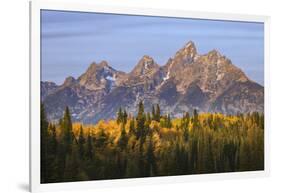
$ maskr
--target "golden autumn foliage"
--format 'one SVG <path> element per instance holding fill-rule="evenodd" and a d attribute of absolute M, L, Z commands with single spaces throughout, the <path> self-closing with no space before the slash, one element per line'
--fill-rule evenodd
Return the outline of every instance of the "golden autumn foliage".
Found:
<path fill-rule="evenodd" d="M 102 120 L 95 124 L 72 123 L 72 140 L 70 152 L 64 152 L 68 142 L 65 138 L 66 133 L 65 124 L 49 124 L 48 133 L 49 142 L 52 141 L 57 144 L 57 150 L 50 152 L 47 167 L 51 173 L 45 176 L 44 182 L 73 181 L 86 180 L 109 179 L 139 177 L 177 175 L 243 171 L 264 170 L 264 119 L 263 114 L 257 113 L 230 115 L 225 115 L 217 113 L 201 113 L 199 114 L 195 111 L 192 116 L 187 113 L 181 118 L 173 118 L 161 115 L 159 120 L 156 114 L 151 116 L 143 111 L 142 103 L 139 107 L 139 114 L 135 117 L 119 117 L 115 120 L 106 121 Z M 57 168 L 61 175 L 53 168 Z M 119 114 L 122 116 L 122 109 Z M 64 171 L 73 171 L 67 173 Z"/>

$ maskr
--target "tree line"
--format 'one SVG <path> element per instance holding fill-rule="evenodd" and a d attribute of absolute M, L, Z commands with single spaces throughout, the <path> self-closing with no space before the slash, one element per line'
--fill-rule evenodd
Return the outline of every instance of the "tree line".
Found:
<path fill-rule="evenodd" d="M 70 111 L 67 106 L 63 116 L 58 123 L 48 122 L 43 103 L 41 107 L 41 183 L 66 182 L 90 180 L 129 178 L 210 173 L 244 171 L 263 170 L 264 166 L 264 114 L 255 112 L 246 114 L 226 115 L 215 113 L 198 113 L 196 109 L 191 113 L 185 112 L 181 118 L 173 118 L 168 114 L 162 114 L 158 104 L 152 106 L 151 112 L 145 112 L 142 100 L 138 105 L 138 111 L 136 115 L 128 115 L 126 109 L 120 108 L 117 113 L 116 119 L 107 121 L 101 120 L 96 125 L 84 125 L 80 123 L 72 123 Z"/>

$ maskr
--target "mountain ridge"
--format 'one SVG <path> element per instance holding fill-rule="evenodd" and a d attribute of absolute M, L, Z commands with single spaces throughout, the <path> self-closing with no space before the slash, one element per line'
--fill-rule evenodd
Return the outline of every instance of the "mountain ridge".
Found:
<path fill-rule="evenodd" d="M 74 120 L 85 122 L 96 122 L 100 119 L 107 119 L 114 118 L 117 110 L 120 106 L 124 107 L 131 113 L 136 113 L 136 104 L 142 100 L 147 108 L 151 108 L 152 105 L 158 103 L 164 112 L 169 113 L 173 116 L 181 116 L 182 113 L 196 109 L 206 112 L 219 112 L 227 114 L 231 114 L 241 112 L 263 111 L 264 105 L 263 106 L 264 95 L 262 86 L 249 79 L 243 71 L 232 63 L 231 60 L 214 49 L 205 54 L 201 55 L 198 53 L 194 42 L 190 41 L 181 48 L 164 65 L 160 65 L 150 56 L 144 55 L 130 72 L 126 73 L 112 68 L 105 60 L 98 63 L 92 63 L 84 73 L 76 79 L 72 77 L 67 77 L 62 85 L 58 85 L 50 82 L 41 82 L 41 100 L 45 105 L 50 119 L 57 120 L 62 113 L 65 106 L 69 106 L 72 111 Z"/>

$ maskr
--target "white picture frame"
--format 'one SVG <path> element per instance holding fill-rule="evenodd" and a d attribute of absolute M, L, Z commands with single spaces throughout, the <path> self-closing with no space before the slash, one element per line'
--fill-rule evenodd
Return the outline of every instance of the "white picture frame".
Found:
<path fill-rule="evenodd" d="M 159 184 L 197 181 L 247 178 L 268 176 L 270 169 L 270 146 L 269 142 L 270 122 L 270 87 L 269 82 L 270 76 L 269 55 L 269 45 L 270 19 L 268 16 L 246 15 L 220 13 L 194 12 L 183 10 L 148 9 L 129 7 L 107 6 L 95 4 L 90 1 L 70 2 L 64 3 L 45 1 L 32 1 L 30 4 L 30 191 L 33 192 L 57 190 L 68 190 L 90 188 L 129 186 L 153 184 Z M 62 183 L 44 184 L 40 184 L 40 9 L 56 10 L 88 12 L 109 13 L 134 15 L 157 16 L 205 19 L 220 20 L 235 21 L 264 22 L 264 57 L 265 61 L 264 65 L 265 109 L 265 137 L 264 141 L 265 149 L 264 155 L 265 161 L 265 167 L 264 171 L 239 172 L 231 173 L 208 174 L 200 175 L 193 175 L 158 177 L 148 178 L 126 179 L 80 182 Z"/>

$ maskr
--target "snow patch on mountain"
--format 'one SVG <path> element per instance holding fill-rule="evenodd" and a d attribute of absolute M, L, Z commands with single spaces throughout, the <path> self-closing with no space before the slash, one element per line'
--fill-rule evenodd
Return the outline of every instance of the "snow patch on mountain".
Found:
<path fill-rule="evenodd" d="M 110 81 L 116 81 L 116 78 L 110 75 L 108 75 L 104 78 Z"/>
<path fill-rule="evenodd" d="M 165 81 L 169 79 L 170 78 L 170 74 L 171 68 L 173 64 L 172 62 L 168 68 L 168 71 L 166 75 L 163 79 Z"/>
<path fill-rule="evenodd" d="M 169 70 L 167 74 L 163 79 L 164 81 L 168 80 L 170 77 L 170 72 Z"/>

